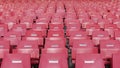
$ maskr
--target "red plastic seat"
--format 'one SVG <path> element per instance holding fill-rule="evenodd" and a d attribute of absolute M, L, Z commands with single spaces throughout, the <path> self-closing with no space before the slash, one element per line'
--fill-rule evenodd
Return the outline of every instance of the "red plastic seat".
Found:
<path fill-rule="evenodd" d="M 68 68 L 67 59 L 66 55 L 65 57 L 64 54 L 43 54 L 42 53 L 41 58 L 39 65 L 39 68 L 50 68 L 48 67 L 55 68 L 60 68 L 60 67 L 64 68 Z M 63 61 L 64 61 L 64 62 L 63 63 Z"/>
<path fill-rule="evenodd" d="M 48 36 L 46 37 L 64 37 L 64 30 L 60 29 L 52 29 L 48 31 Z"/>
<path fill-rule="evenodd" d="M 75 65 L 76 63 L 75 68 L 106 68 L 104 67 L 104 63 L 101 56 L 102 55 L 96 54 L 78 54 L 76 58 L 76 62 Z"/>
<path fill-rule="evenodd" d="M 111 59 L 113 54 L 118 53 L 119 53 L 120 49 L 120 42 L 117 40 L 104 40 L 100 41 L 100 53 L 103 57 L 105 59 Z"/>
<path fill-rule="evenodd" d="M 42 33 L 38 31 L 29 30 L 26 32 L 26 36 L 28 36 L 29 38 L 29 36 L 33 37 L 37 37 L 42 38 Z"/>
<path fill-rule="evenodd" d="M 83 28 L 87 28 L 85 27 L 89 24 L 93 24 L 94 22 L 93 21 L 89 19 L 87 20 L 85 19 L 82 23 L 81 21 L 82 27 Z"/>
<path fill-rule="evenodd" d="M 63 19 L 61 18 L 52 18 L 51 21 L 51 23 L 63 23 Z"/>
<path fill-rule="evenodd" d="M 47 39 L 46 37 L 45 44 L 45 48 L 64 48 L 66 44 L 66 39 L 61 37 L 48 37 Z"/>
<path fill-rule="evenodd" d="M 110 22 L 114 21 L 112 20 L 117 18 L 116 17 L 114 14 L 110 13 L 106 16 L 106 19 L 110 21 Z"/>
<path fill-rule="evenodd" d="M 18 45 L 16 49 L 15 48 L 13 52 L 16 53 L 30 54 L 32 59 L 39 59 L 39 52 L 38 43 L 35 41 L 21 41 Z"/>
<path fill-rule="evenodd" d="M 2 62 L 1 67 L 2 68 L 31 68 L 30 59 L 30 55 L 24 54 L 9 54 L 5 55 L 5 56 Z"/>
<path fill-rule="evenodd" d="M 82 31 L 70 31 L 69 34 L 70 37 L 82 37 L 83 35 L 83 37 L 88 35 L 88 32 L 84 31 L 80 30 Z"/>
<path fill-rule="evenodd" d="M 40 29 L 47 29 L 48 27 L 48 25 L 44 24 L 40 23 L 42 24 L 34 24 L 32 25 L 32 29 L 37 29 L 35 30 Z"/>
<path fill-rule="evenodd" d="M 9 25 L 8 26 L 9 31 L 13 26 L 14 25 L 18 23 L 16 20 L 16 18 L 12 17 L 8 17 L 10 18 L 6 18 L 2 23 L 7 24 L 5 25 Z"/>
<path fill-rule="evenodd" d="M 80 23 L 70 22 L 68 23 L 66 23 L 67 30 L 68 29 L 80 29 L 81 27 Z"/>
<path fill-rule="evenodd" d="M 110 22 L 108 20 L 104 19 L 99 19 L 98 22 L 98 26 L 99 24 L 100 28 L 104 28 L 105 26 L 105 24 L 109 24 Z"/>
<path fill-rule="evenodd" d="M 74 40 L 80 40 L 89 39 L 88 35 L 87 34 L 83 32 L 82 34 L 82 32 L 80 33 L 79 33 L 69 37 L 69 44 L 72 45 L 73 43 L 74 42 L 76 41 Z"/>
<path fill-rule="evenodd" d="M 5 54 L 9 54 L 10 50 L 10 45 L 9 41 L 1 40 L 0 43 L 0 59 L 3 59 Z"/>
<path fill-rule="evenodd" d="M 88 35 L 92 35 L 93 31 L 99 31 L 100 29 L 99 25 L 95 24 L 88 24 L 86 27 L 86 31 L 90 34 Z"/>
<path fill-rule="evenodd" d="M 22 24 L 26 25 L 26 28 L 31 28 L 33 23 L 33 18 L 26 16 L 27 17 L 23 17 L 20 21 L 20 24 Z"/>
<path fill-rule="evenodd" d="M 4 40 L 10 41 L 10 45 L 18 45 L 18 44 L 21 40 L 21 34 L 13 31 L 9 32 L 7 32 L 4 37 Z"/>
<path fill-rule="evenodd" d="M 95 47 L 94 44 L 92 40 L 76 40 L 73 42 L 72 49 L 72 59 L 76 59 L 76 55 L 79 54 L 97 54 L 98 52 L 98 48 Z"/>
<path fill-rule="evenodd" d="M 115 53 L 117 54 L 113 54 L 112 59 L 112 68 L 119 68 L 120 66 L 119 62 L 120 64 L 119 56 L 120 58 L 120 53 Z"/>
<path fill-rule="evenodd" d="M 34 37 L 30 36 L 28 37 L 23 37 L 23 40 L 30 41 L 36 41 L 37 42 L 39 46 L 43 46 L 43 38 L 38 37 Z"/>
<path fill-rule="evenodd" d="M 34 31 L 38 31 L 42 33 L 42 37 L 43 35 L 45 38 L 47 30 L 48 27 L 46 25 L 38 24 L 33 24 L 32 29 Z"/>
<path fill-rule="evenodd" d="M 64 28 L 63 24 L 58 22 L 59 23 L 55 22 L 54 23 L 50 23 L 50 25 L 49 23 L 50 29 L 63 29 Z"/>
<path fill-rule="evenodd" d="M 42 49 L 42 54 L 65 54 L 63 55 L 67 57 L 68 55 L 68 50 L 65 48 L 46 48 Z"/>
<path fill-rule="evenodd" d="M 102 40 L 106 40 L 110 39 L 109 35 L 107 31 L 94 31 L 92 37 L 93 42 L 94 40 L 95 45 L 99 45 L 100 44 L 99 41 Z"/>
<path fill-rule="evenodd" d="M 104 30 L 108 32 L 111 37 L 114 37 L 114 31 L 119 29 L 117 27 L 115 24 L 106 24 Z"/>
<path fill-rule="evenodd" d="M 80 29 L 67 29 L 66 32 L 66 36 L 68 36 L 68 37 L 72 35 L 70 34 L 73 34 L 77 32 L 80 32 Z"/>
<path fill-rule="evenodd" d="M 64 40 L 51 40 L 47 38 L 45 44 L 45 48 L 64 48 L 66 44 Z"/>
<path fill-rule="evenodd" d="M 120 42 L 120 31 L 118 30 L 113 31 L 115 32 L 115 40 L 119 40 Z"/>
<path fill-rule="evenodd" d="M 21 34 L 23 35 L 21 36 L 25 36 L 26 30 L 26 28 L 27 30 L 26 25 L 17 24 L 19 25 L 14 25 L 12 29 L 10 30 L 16 32 L 17 32 Z"/>
<path fill-rule="evenodd" d="M 40 24 L 45 25 L 48 27 L 49 19 L 44 17 L 36 20 L 36 24 Z"/>
<path fill-rule="evenodd" d="M 117 27 L 120 28 L 120 19 L 118 18 L 119 19 L 114 19 L 113 22 L 114 25 L 115 23 Z"/>
<path fill-rule="evenodd" d="M 8 31 L 8 26 L 4 24 L 0 24 L 0 36 L 4 36 Z"/>
<path fill-rule="evenodd" d="M 65 19 L 65 25 L 67 26 L 69 24 L 79 24 L 80 27 L 79 20 L 77 19 Z"/>
<path fill-rule="evenodd" d="M 95 22 L 97 23 L 98 20 L 103 18 L 102 17 L 99 13 L 96 13 L 92 12 L 94 13 L 90 15 L 91 19 Z"/>

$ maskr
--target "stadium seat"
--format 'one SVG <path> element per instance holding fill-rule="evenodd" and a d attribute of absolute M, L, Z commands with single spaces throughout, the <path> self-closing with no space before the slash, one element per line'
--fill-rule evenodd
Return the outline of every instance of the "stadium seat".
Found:
<path fill-rule="evenodd" d="M 94 46 L 94 44 L 92 40 L 74 40 L 72 47 L 72 58 L 75 59 L 76 59 L 76 55 L 79 54 L 97 54 L 98 52 L 98 48 Z"/>
<path fill-rule="evenodd" d="M 99 24 L 100 28 L 104 29 L 105 28 L 105 24 L 109 24 L 109 21 L 105 19 L 99 19 L 98 22 L 98 26 Z"/>
<path fill-rule="evenodd" d="M 45 48 L 58 48 L 61 47 L 59 48 L 63 47 L 61 48 L 65 47 L 66 43 L 66 39 L 61 37 L 47 37 L 45 41 Z M 57 45 L 52 45 L 54 44 L 59 44 Z"/>
<path fill-rule="evenodd" d="M 6 20 L 4 24 L 6 24 L 7 25 L 9 30 L 15 25 L 16 25 L 16 21 L 14 20 L 7 20 L 7 22 Z"/>
<path fill-rule="evenodd" d="M 120 27 L 120 22 L 119 17 L 118 19 L 114 19 L 113 21 L 113 25 L 114 23 L 119 29 Z"/>
<path fill-rule="evenodd" d="M 89 68 L 87 67 L 92 68 L 97 68 L 95 67 L 100 68 L 105 68 L 104 65 L 104 63 L 101 56 L 98 54 L 78 54 L 76 58 L 75 67 L 76 68 L 80 68 L 78 67 L 85 68 Z"/>
<path fill-rule="evenodd" d="M 63 37 L 64 39 L 64 30 L 60 29 L 50 29 L 48 32 L 48 36 L 46 37 Z"/>
<path fill-rule="evenodd" d="M 115 24 L 106 24 L 104 30 L 108 32 L 111 37 L 114 37 L 114 31 L 119 29 L 117 27 Z"/>
<path fill-rule="evenodd" d="M 103 59 L 111 59 L 113 54 L 118 53 L 120 52 L 120 42 L 117 40 L 101 40 L 100 43 L 100 53 L 103 57 Z"/>
<path fill-rule="evenodd" d="M 62 40 L 51 40 L 47 38 L 45 42 L 45 48 L 65 48 L 66 43 L 65 43 L 64 39 Z"/>
<path fill-rule="evenodd" d="M 20 24 L 22 24 L 26 25 L 26 28 L 29 28 L 27 29 L 32 28 L 33 20 L 33 18 L 27 16 L 20 19 Z"/>
<path fill-rule="evenodd" d="M 37 31 L 29 30 L 31 31 L 27 31 L 26 34 L 25 38 L 24 36 L 22 40 L 35 41 L 37 41 L 40 46 L 43 46 L 43 37 L 41 36 L 41 32 Z"/>
<path fill-rule="evenodd" d="M 6 54 L 2 62 L 1 67 L 2 68 L 31 68 L 31 64 L 29 63 L 31 63 L 30 58 L 30 56 L 26 54 Z"/>
<path fill-rule="evenodd" d="M 23 35 L 21 36 L 25 36 L 26 30 L 26 28 L 27 30 L 26 25 L 21 24 L 23 25 L 18 24 L 20 25 L 14 25 L 12 29 L 10 30 L 16 32 L 17 32 L 21 34 Z"/>
<path fill-rule="evenodd" d="M 46 48 L 42 49 L 42 54 L 65 54 L 63 55 L 67 57 L 68 55 L 68 50 L 65 48 Z"/>
<path fill-rule="evenodd" d="M 16 49 L 13 50 L 13 53 L 17 53 L 30 54 L 32 59 L 39 59 L 39 53 L 38 42 L 34 41 L 21 41 L 18 45 Z"/>
<path fill-rule="evenodd" d="M 116 68 L 120 67 L 120 65 L 118 63 L 120 62 L 119 57 L 120 57 L 120 53 L 115 53 L 117 54 L 113 54 L 112 58 L 112 62 L 111 65 L 112 63 L 112 68 Z"/>
<path fill-rule="evenodd" d="M 63 24 L 58 22 L 53 22 L 55 23 L 50 23 L 49 25 L 51 30 L 52 29 L 63 29 L 64 28 Z"/>
<path fill-rule="evenodd" d="M 85 27 L 89 24 L 93 24 L 94 22 L 93 21 L 89 19 L 85 19 L 82 23 L 81 21 L 82 27 L 83 28 L 87 28 Z"/>
<path fill-rule="evenodd" d="M 67 37 L 71 36 L 72 33 L 75 33 L 80 31 L 80 29 L 67 29 L 66 32 L 66 36 L 69 36 Z"/>
<path fill-rule="evenodd" d="M 68 22 L 70 23 L 66 23 L 67 29 L 80 29 L 81 27 L 80 23 L 72 22 Z"/>
<path fill-rule="evenodd" d="M 99 41 L 102 40 L 106 40 L 110 39 L 109 35 L 107 31 L 94 31 L 92 37 L 93 42 L 94 40 L 95 45 L 99 45 L 100 44 Z"/>
<path fill-rule="evenodd" d="M 21 40 L 21 36 L 22 34 L 12 31 L 11 32 L 7 32 L 4 37 L 4 40 L 10 41 L 10 45 L 18 45 L 18 44 Z"/>
<path fill-rule="evenodd" d="M 39 68 L 50 68 L 48 67 L 56 68 L 60 68 L 60 67 L 64 68 L 68 68 L 67 59 L 66 55 L 65 57 L 64 54 L 43 54 L 42 53 L 41 58 L 39 65 Z M 63 63 L 63 61 L 64 61 L 64 62 Z"/>
<path fill-rule="evenodd" d="M 8 26 L 4 24 L 0 24 L 0 36 L 4 36 L 8 31 Z"/>
<path fill-rule="evenodd" d="M 33 31 L 37 31 L 41 32 L 43 37 L 47 36 L 46 35 L 47 30 L 48 26 L 43 24 L 33 24 L 32 29 Z"/>
<path fill-rule="evenodd" d="M 115 38 L 114 36 L 115 40 L 119 40 L 120 42 L 120 31 L 118 30 L 113 31 L 115 32 Z"/>
<path fill-rule="evenodd" d="M 0 43 L 0 59 L 3 59 L 5 54 L 9 54 L 10 52 L 10 42 L 9 41 L 1 40 Z"/>
<path fill-rule="evenodd" d="M 88 24 L 86 27 L 86 31 L 90 34 L 88 35 L 92 35 L 93 31 L 99 31 L 100 30 L 100 26 L 96 24 Z"/>

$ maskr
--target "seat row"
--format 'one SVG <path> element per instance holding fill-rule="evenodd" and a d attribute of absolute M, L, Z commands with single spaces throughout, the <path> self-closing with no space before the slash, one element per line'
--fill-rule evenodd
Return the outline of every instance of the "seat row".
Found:
<path fill-rule="evenodd" d="M 2 68 L 9 68 L 7 67 L 13 68 L 17 68 L 15 67 L 20 68 L 24 68 L 28 67 L 26 68 L 31 68 L 30 61 L 31 63 L 30 58 L 30 56 L 26 54 L 7 54 L 3 60 L 1 67 Z M 66 61 L 67 57 L 62 54 L 42 54 L 41 57 L 39 65 L 39 68 L 46 68 L 50 67 L 55 68 L 53 67 L 57 68 L 61 68 L 60 67 L 64 68 L 68 68 L 67 59 Z M 101 57 L 101 55 L 97 54 L 79 54 L 78 56 L 77 54 L 77 59 L 75 63 L 75 68 L 79 68 L 80 67 L 82 68 L 87 67 L 91 68 L 95 67 L 100 68 L 105 68 L 104 63 Z M 114 54 L 112 59 L 112 63 L 110 64 L 112 64 L 112 68 L 118 68 L 119 66 L 119 64 L 116 64 L 120 62 L 118 59 L 119 59 L 120 55 L 120 54 Z"/>

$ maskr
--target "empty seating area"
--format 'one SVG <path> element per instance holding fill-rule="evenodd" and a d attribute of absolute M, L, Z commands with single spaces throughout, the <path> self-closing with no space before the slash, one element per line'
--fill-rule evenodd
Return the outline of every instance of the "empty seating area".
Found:
<path fill-rule="evenodd" d="M 0 68 L 120 68 L 120 64 L 119 66 L 120 60 L 120 7 L 120 1 L 118 0 L 0 0 Z"/>

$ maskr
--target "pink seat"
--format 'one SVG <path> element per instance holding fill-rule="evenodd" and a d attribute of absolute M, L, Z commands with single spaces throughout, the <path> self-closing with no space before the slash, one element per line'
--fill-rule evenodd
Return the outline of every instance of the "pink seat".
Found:
<path fill-rule="evenodd" d="M 119 61 L 120 63 L 119 56 L 120 58 L 120 53 L 115 53 L 117 54 L 113 54 L 112 59 L 112 68 L 119 68 L 120 66 Z"/>
<path fill-rule="evenodd" d="M 72 35 L 70 34 L 73 34 L 77 32 L 80 32 L 80 29 L 67 29 L 66 32 L 66 36 L 68 36 L 68 37 Z"/>
<path fill-rule="evenodd" d="M 9 41 L 1 40 L 0 43 L 0 59 L 3 59 L 5 54 L 9 54 L 10 50 L 10 42 Z"/>
<path fill-rule="evenodd" d="M 69 38 L 69 44 L 72 45 L 73 44 L 73 40 L 75 43 L 75 40 L 78 40 L 89 39 L 89 38 L 86 32 L 79 32 L 75 34 L 72 34 Z"/>
<path fill-rule="evenodd" d="M 92 35 L 93 31 L 99 31 L 100 30 L 100 26 L 96 24 L 88 24 L 86 27 L 86 31 L 90 34 L 88 35 Z"/>
<path fill-rule="evenodd" d="M 5 55 L 5 56 L 1 65 L 1 68 L 31 68 L 30 60 L 30 56 L 26 54 L 9 54 Z M 26 62 L 26 60 L 27 60 L 27 61 Z"/>
<path fill-rule="evenodd" d="M 9 30 L 15 25 L 18 23 L 16 19 L 12 17 L 7 18 L 9 19 L 5 19 L 3 23 L 7 25 Z"/>
<path fill-rule="evenodd" d="M 114 25 L 115 23 L 117 27 L 120 28 L 120 19 L 118 18 L 119 19 L 114 19 L 113 22 Z"/>
<path fill-rule="evenodd" d="M 47 29 L 48 27 L 48 25 L 44 24 L 40 23 L 42 24 L 34 24 L 32 25 L 32 29 L 39 29 L 37 28 L 42 29 Z"/>
<path fill-rule="evenodd" d="M 10 45 L 18 45 L 18 44 L 21 40 L 21 34 L 13 31 L 9 32 L 7 32 L 4 37 L 4 40 L 10 41 Z"/>
<path fill-rule="evenodd" d="M 33 23 L 33 18 L 31 17 L 25 16 L 27 17 L 22 17 L 24 18 L 20 19 L 20 24 L 22 24 L 26 25 L 26 28 L 31 28 Z"/>
<path fill-rule="evenodd" d="M 30 37 L 28 36 L 35 37 L 42 37 L 42 33 L 38 31 L 30 30 L 27 31 L 25 36 L 27 36 Z"/>
<path fill-rule="evenodd" d="M 100 68 L 105 68 L 104 65 L 104 63 L 102 59 L 101 55 L 97 54 L 78 54 L 76 58 L 76 60 L 75 65 L 76 63 L 75 68 L 97 68 L 95 67 Z"/>
<path fill-rule="evenodd" d="M 51 30 L 52 29 L 63 29 L 64 28 L 63 24 L 58 22 L 59 23 L 56 22 L 54 23 L 50 23 L 49 25 Z"/>
<path fill-rule="evenodd" d="M 94 22 L 92 20 L 88 19 L 87 20 L 85 19 L 82 23 L 81 21 L 82 27 L 83 28 L 87 28 L 85 27 L 89 24 L 93 24 Z"/>
<path fill-rule="evenodd" d="M 65 48 L 46 48 L 42 49 L 42 54 L 65 54 L 63 55 L 67 57 L 68 55 L 68 50 Z"/>
<path fill-rule="evenodd" d="M 45 44 L 45 48 L 64 48 L 66 44 L 66 39 L 61 37 L 48 37 L 47 39 L 46 37 Z"/>
<path fill-rule="evenodd" d="M 31 31 L 27 31 L 26 34 L 26 35 L 27 36 L 23 37 L 23 40 L 36 41 L 37 41 L 40 46 L 43 46 L 43 37 L 41 36 L 41 32 L 37 31 L 29 30 Z"/>
<path fill-rule="evenodd" d="M 51 68 L 49 67 L 54 68 L 62 68 L 60 67 L 64 68 L 68 68 L 67 59 L 66 55 L 65 57 L 64 54 L 43 54 L 42 53 L 41 58 L 39 65 L 39 68 Z M 63 61 L 64 61 L 64 62 L 63 63 Z"/>
<path fill-rule="evenodd" d="M 110 22 L 108 20 L 104 19 L 99 19 L 98 22 L 98 26 L 99 24 L 100 28 L 105 28 L 105 24 L 109 24 Z"/>
<path fill-rule="evenodd" d="M 66 44 L 64 40 L 60 39 L 62 40 L 51 40 L 47 38 L 45 42 L 45 48 L 64 48 Z"/>
<path fill-rule="evenodd" d="M 111 37 L 114 37 L 114 31 L 119 29 L 117 27 L 115 24 L 106 24 L 104 30 L 108 32 Z"/>
<path fill-rule="evenodd" d="M 33 31 L 37 31 L 43 33 L 41 35 L 45 37 L 46 35 L 47 30 L 48 26 L 43 24 L 33 24 L 32 29 Z"/>
<path fill-rule="evenodd" d="M 48 31 L 48 36 L 46 37 L 64 37 L 64 30 L 60 29 L 52 29 Z"/>
<path fill-rule="evenodd" d="M 120 31 L 118 30 L 113 31 L 115 32 L 115 40 L 119 40 L 120 42 Z"/>
<path fill-rule="evenodd" d="M 106 40 L 110 39 L 109 35 L 107 31 L 94 31 L 92 37 L 93 42 L 94 40 L 95 45 L 99 45 L 100 44 L 99 41 L 102 40 Z"/>
<path fill-rule="evenodd" d="M 21 41 L 17 47 L 16 50 L 15 48 L 13 52 L 16 53 L 30 54 L 32 59 L 39 59 L 39 52 L 38 43 L 35 41 Z"/>
<path fill-rule="evenodd" d="M 79 54 L 97 54 L 98 52 L 98 48 L 95 47 L 94 44 L 92 40 L 76 40 L 73 42 L 72 49 L 72 59 L 76 59 L 76 55 Z"/>
<path fill-rule="evenodd" d="M 102 40 L 100 43 L 100 53 L 103 57 L 105 59 L 111 59 L 113 54 L 118 53 L 120 52 L 120 42 L 117 40 Z"/>
<path fill-rule="evenodd" d="M 21 36 L 25 36 L 26 30 L 26 28 L 27 30 L 26 25 L 20 24 L 16 25 L 15 24 L 11 30 L 11 31 L 17 32 L 21 34 L 23 35 Z"/>
<path fill-rule="evenodd" d="M 8 26 L 4 24 L 0 24 L 0 36 L 4 36 L 8 31 Z"/>

